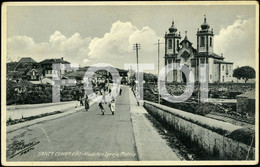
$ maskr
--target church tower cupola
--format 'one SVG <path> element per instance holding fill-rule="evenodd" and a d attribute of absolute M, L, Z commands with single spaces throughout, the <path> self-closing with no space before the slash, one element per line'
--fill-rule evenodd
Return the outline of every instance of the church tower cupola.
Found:
<path fill-rule="evenodd" d="M 179 49 L 181 36 L 180 33 L 177 33 L 177 29 L 174 24 L 174 21 L 172 21 L 172 24 L 170 28 L 169 29 L 169 33 L 166 32 L 165 37 L 165 42 L 166 46 L 165 50 L 165 54 L 167 54 L 167 56 L 171 56 L 172 58 L 176 53 L 177 55 L 177 53 Z"/>
<path fill-rule="evenodd" d="M 204 22 L 201 26 L 202 30 L 206 30 L 210 28 L 210 26 L 206 21 L 206 16 L 204 14 Z"/>
<path fill-rule="evenodd" d="M 172 21 L 172 25 L 169 29 L 169 32 L 172 33 L 176 33 L 177 32 L 177 28 L 174 26 L 174 21 Z"/>
<path fill-rule="evenodd" d="M 213 52 L 213 40 L 214 42 L 213 37 L 214 39 L 213 29 L 210 30 L 210 26 L 207 22 L 205 14 L 204 17 L 204 22 L 201 26 L 201 30 L 198 29 L 197 34 L 197 51 L 200 52 L 204 52 L 208 54 L 214 53 Z"/>

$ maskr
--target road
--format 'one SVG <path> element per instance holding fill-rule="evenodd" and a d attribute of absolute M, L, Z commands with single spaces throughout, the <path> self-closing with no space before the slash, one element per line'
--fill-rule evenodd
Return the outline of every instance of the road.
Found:
<path fill-rule="evenodd" d="M 108 105 L 104 105 L 105 109 L 105 115 L 102 115 L 97 104 L 92 105 L 89 111 L 87 112 L 83 110 L 70 115 L 64 116 L 53 120 L 49 120 L 24 128 L 17 130 L 13 132 L 7 133 L 7 161 L 77 161 L 138 161 L 135 146 L 132 124 L 130 118 L 130 111 L 128 88 L 123 86 L 123 92 L 121 96 L 118 96 L 116 103 L 116 112 L 113 116 L 109 110 Z M 22 152 L 26 152 L 25 153 L 21 155 Z"/>

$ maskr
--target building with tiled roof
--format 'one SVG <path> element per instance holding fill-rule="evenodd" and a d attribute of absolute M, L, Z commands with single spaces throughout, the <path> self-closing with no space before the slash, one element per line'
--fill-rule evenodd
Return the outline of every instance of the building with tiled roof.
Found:
<path fill-rule="evenodd" d="M 23 57 L 18 61 L 21 63 L 38 63 L 30 57 Z"/>
<path fill-rule="evenodd" d="M 187 35 L 187 31 L 184 39 L 180 43 L 181 37 L 180 33 L 177 32 L 177 29 L 172 21 L 172 25 L 169 29 L 169 32 L 165 34 L 165 66 L 167 66 L 166 71 L 170 71 L 167 73 L 166 80 L 169 82 L 186 82 L 186 78 L 183 72 L 179 70 L 173 69 L 172 63 L 177 63 L 186 65 L 193 74 L 195 81 L 200 81 L 200 74 L 201 76 L 200 65 L 203 64 L 208 64 L 208 71 L 206 75 L 206 79 L 209 83 L 220 82 L 233 82 L 233 63 L 224 61 L 225 58 L 221 54 L 221 56 L 214 53 L 214 36 L 213 29 L 210 29 L 210 25 L 207 22 L 205 16 L 204 21 L 205 22 L 201 25 L 201 29 L 198 29 L 197 34 L 197 50 L 192 45 L 193 43 L 189 41 Z"/>
<path fill-rule="evenodd" d="M 14 66 L 13 64 L 12 70 L 11 68 L 10 71 L 17 71 L 21 69 L 22 70 L 23 70 L 29 67 L 30 68 L 32 68 L 36 66 L 37 64 L 37 62 L 30 57 L 23 57 L 17 62 L 13 62 Z"/>
<path fill-rule="evenodd" d="M 40 64 L 56 64 L 54 63 L 60 64 L 58 63 L 65 64 L 71 64 L 67 61 L 66 61 L 62 58 L 60 59 L 46 59 L 40 62 Z"/>
<path fill-rule="evenodd" d="M 52 68 L 53 64 L 70 64 L 70 62 L 64 60 L 63 57 L 60 59 L 46 59 L 40 62 L 39 64 L 41 65 L 42 69 L 42 73 L 44 77 L 49 77 L 50 79 L 53 75 L 53 71 L 54 72 Z M 60 70 L 60 75 L 64 75 L 67 71 L 71 71 L 69 70 Z"/>

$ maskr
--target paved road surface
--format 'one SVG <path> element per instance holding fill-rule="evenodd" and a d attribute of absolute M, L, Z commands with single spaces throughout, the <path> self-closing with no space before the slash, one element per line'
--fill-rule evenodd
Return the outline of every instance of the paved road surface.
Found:
<path fill-rule="evenodd" d="M 7 134 L 7 161 L 56 161 L 69 161 L 73 160 L 82 161 L 128 161 L 137 160 L 134 138 L 131 120 L 130 120 L 128 88 L 123 86 L 123 94 L 117 98 L 116 105 L 116 112 L 113 116 L 109 110 L 108 105 L 104 105 L 106 110 L 105 115 L 102 115 L 96 103 L 87 113 L 83 110 L 74 114 L 58 118 L 54 120 L 42 122 Z M 32 147 L 32 150 L 20 156 L 21 151 L 25 151 Z"/>

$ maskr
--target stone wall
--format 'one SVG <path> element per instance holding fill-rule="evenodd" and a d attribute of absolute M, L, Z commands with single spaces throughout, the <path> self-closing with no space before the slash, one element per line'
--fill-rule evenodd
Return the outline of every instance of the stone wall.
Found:
<path fill-rule="evenodd" d="M 149 113 L 154 116 L 160 121 L 169 126 L 170 128 L 186 137 L 189 141 L 197 145 L 198 149 L 202 149 L 206 151 L 212 155 L 213 159 L 232 160 L 250 160 L 254 159 L 255 148 L 240 142 L 238 142 L 227 137 L 230 133 L 237 129 L 241 129 L 243 127 L 233 125 L 229 123 L 216 120 L 175 109 L 154 103 L 145 101 L 144 106 Z"/>

